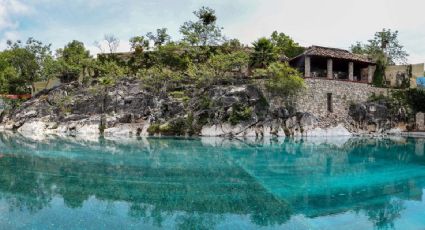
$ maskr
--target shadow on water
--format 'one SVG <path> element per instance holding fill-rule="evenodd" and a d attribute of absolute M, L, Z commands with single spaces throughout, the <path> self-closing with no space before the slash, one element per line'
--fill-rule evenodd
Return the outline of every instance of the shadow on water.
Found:
<path fill-rule="evenodd" d="M 36 141 L 14 134 L 0 134 L 0 197 L 7 202 L 10 212 L 23 211 L 36 213 L 49 207 L 55 198 L 62 198 L 65 207 L 78 210 L 94 197 L 97 201 L 112 202 L 123 202 L 128 205 L 127 218 L 142 221 L 161 228 L 169 219 L 174 221 L 174 227 L 182 229 L 206 229 L 215 228 L 235 215 L 248 217 L 251 223 L 260 226 L 277 226 L 288 222 L 293 216 L 300 215 L 310 218 L 333 215 L 350 211 L 364 214 L 375 227 L 382 229 L 392 228 L 404 209 L 404 200 L 421 200 L 425 179 L 425 158 L 423 152 L 424 140 L 410 139 L 366 139 L 356 138 L 343 140 L 299 139 L 255 139 L 233 140 L 214 138 L 147 138 L 114 140 L 108 139 L 90 140 L 54 137 Z"/>

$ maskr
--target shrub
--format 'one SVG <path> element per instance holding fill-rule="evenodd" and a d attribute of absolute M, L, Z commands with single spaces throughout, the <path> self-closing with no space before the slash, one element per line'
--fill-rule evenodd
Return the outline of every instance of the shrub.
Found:
<path fill-rule="evenodd" d="M 228 120 L 232 125 L 235 125 L 241 122 L 241 121 L 245 121 L 249 120 L 252 116 L 253 110 L 251 107 L 242 106 L 238 105 L 234 105 L 231 113 Z"/>
<path fill-rule="evenodd" d="M 213 104 L 212 100 L 208 97 L 207 96 L 203 96 L 199 101 L 200 103 L 199 107 L 201 107 L 198 109 L 205 110 L 209 109 L 211 108 Z"/>
<path fill-rule="evenodd" d="M 149 135 L 151 135 L 158 134 L 160 130 L 160 124 L 152 124 L 148 127 L 147 131 Z"/>
<path fill-rule="evenodd" d="M 142 83 L 143 88 L 154 93 L 167 92 L 174 90 L 179 87 L 182 87 L 186 82 L 184 77 L 181 72 L 177 71 L 173 71 L 167 68 L 159 66 L 156 66 L 151 68 L 142 70 L 138 73 Z"/>
<path fill-rule="evenodd" d="M 263 77 L 267 79 L 266 84 L 267 89 L 274 95 L 287 96 L 294 95 L 298 92 L 305 87 L 304 80 L 300 77 L 301 75 L 297 70 L 291 67 L 286 63 L 281 63 L 275 62 L 270 65 L 267 69 L 257 69 L 253 74 L 258 77 Z"/>
<path fill-rule="evenodd" d="M 188 134 L 193 135 L 194 131 L 192 127 L 193 118 L 191 115 L 187 118 L 179 117 L 163 124 L 155 123 L 157 124 L 151 124 L 151 125 L 147 130 L 147 131 L 150 135 L 159 134 L 169 136 L 175 136 L 173 135 L 182 136 Z"/>
<path fill-rule="evenodd" d="M 406 99 L 409 106 L 416 112 L 425 112 L 425 90 L 421 89 L 410 89 L 406 91 Z"/>
<path fill-rule="evenodd" d="M 185 92 L 181 91 L 172 91 L 174 92 L 170 92 L 170 96 L 174 98 L 181 99 L 185 97 Z"/>

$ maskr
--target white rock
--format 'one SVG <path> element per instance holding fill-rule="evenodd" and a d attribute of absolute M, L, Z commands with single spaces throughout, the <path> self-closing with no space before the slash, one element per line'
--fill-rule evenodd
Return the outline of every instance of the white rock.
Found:
<path fill-rule="evenodd" d="M 32 122 L 27 122 L 22 125 L 17 131 L 22 135 L 32 139 L 35 140 L 41 140 L 45 139 L 46 131 L 46 123 L 42 121 L 30 121 Z"/>
<path fill-rule="evenodd" d="M 402 132 L 403 131 L 399 128 L 392 128 L 394 129 L 390 129 L 388 132 L 387 130 L 387 134 L 398 135 L 400 135 Z"/>
<path fill-rule="evenodd" d="M 309 137 L 326 137 L 345 136 L 352 136 L 352 134 L 341 124 L 337 125 L 339 126 L 324 129 L 320 128 L 316 128 L 312 130 L 305 130 L 302 136 Z"/>

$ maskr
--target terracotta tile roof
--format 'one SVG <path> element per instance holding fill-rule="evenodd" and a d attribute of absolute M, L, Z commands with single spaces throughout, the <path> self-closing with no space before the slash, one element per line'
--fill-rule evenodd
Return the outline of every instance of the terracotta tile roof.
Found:
<path fill-rule="evenodd" d="M 335 48 L 316 46 L 311 46 L 305 50 L 303 54 L 299 55 L 296 57 L 292 58 L 292 60 L 296 59 L 302 56 L 315 56 L 328 57 L 332 58 L 349 60 L 354 61 L 374 64 L 375 62 L 366 56 L 358 54 L 354 54 L 350 52 L 347 50 Z"/>

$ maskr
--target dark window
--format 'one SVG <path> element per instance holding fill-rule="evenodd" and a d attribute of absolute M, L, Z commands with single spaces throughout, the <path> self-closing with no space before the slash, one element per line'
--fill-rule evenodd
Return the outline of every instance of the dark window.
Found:
<path fill-rule="evenodd" d="M 333 104 L 332 97 L 332 93 L 328 93 L 327 96 L 327 104 L 328 112 L 332 113 L 333 111 Z"/>

